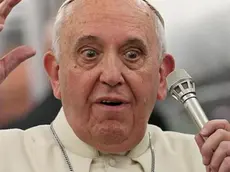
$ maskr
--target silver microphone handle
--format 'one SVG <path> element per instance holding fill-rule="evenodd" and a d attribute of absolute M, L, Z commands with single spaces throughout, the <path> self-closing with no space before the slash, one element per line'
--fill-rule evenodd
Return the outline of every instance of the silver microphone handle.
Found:
<path fill-rule="evenodd" d="M 204 126 L 208 121 L 208 119 L 205 114 L 198 101 L 196 97 L 195 88 L 195 84 L 192 80 L 191 76 L 183 69 L 178 69 L 176 70 L 175 70 L 167 76 L 166 80 L 169 91 L 173 98 L 174 98 L 178 101 L 183 104 L 188 113 L 199 129 L 202 129 Z"/>
<path fill-rule="evenodd" d="M 205 125 L 208 121 L 207 117 L 206 116 L 197 99 L 195 98 L 197 97 L 193 97 L 184 102 L 184 106 L 187 111 L 191 117 L 194 121 L 198 128 L 201 129 L 204 127 L 204 123 Z"/>

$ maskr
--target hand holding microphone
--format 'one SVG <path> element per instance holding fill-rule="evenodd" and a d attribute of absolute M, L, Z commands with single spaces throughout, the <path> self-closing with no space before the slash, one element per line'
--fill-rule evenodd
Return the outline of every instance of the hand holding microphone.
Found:
<path fill-rule="evenodd" d="M 189 114 L 201 131 L 196 135 L 195 139 L 198 146 L 203 159 L 203 163 L 206 167 L 206 172 L 230 172 L 230 123 L 226 120 L 216 120 L 208 121 L 208 120 L 198 101 L 197 100 L 195 90 L 195 84 L 192 79 L 184 69 L 180 69 L 172 72 L 167 78 L 167 83 L 170 94 L 178 101 L 182 103 Z"/>

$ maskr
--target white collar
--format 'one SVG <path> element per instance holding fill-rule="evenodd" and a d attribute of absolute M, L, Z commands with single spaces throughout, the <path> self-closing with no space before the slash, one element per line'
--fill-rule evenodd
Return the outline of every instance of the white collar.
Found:
<path fill-rule="evenodd" d="M 84 142 L 77 137 L 68 123 L 62 107 L 56 118 L 53 122 L 53 126 L 56 133 L 65 148 L 70 151 L 83 157 L 92 159 L 99 156 L 99 151 Z M 149 171 L 150 166 L 151 162 L 151 157 L 150 157 L 146 159 L 150 159 L 150 161 L 148 162 L 141 161 L 140 158 L 149 148 L 149 136 L 147 130 L 144 137 L 141 141 L 136 147 L 129 152 L 126 156 L 129 157 L 134 160 L 139 162 L 143 167 L 145 171 Z"/>

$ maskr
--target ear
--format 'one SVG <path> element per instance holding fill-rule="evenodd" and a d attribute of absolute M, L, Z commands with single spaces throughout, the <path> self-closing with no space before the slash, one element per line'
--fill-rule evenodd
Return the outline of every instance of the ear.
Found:
<path fill-rule="evenodd" d="M 52 51 L 49 51 L 45 54 L 44 59 L 44 66 L 47 73 L 49 77 L 53 91 L 54 96 L 58 99 L 61 99 L 60 85 L 59 76 L 59 65 Z"/>
<path fill-rule="evenodd" d="M 161 63 L 161 65 L 159 71 L 160 77 L 160 81 L 157 95 L 157 99 L 160 100 L 164 100 L 167 95 L 167 87 L 166 78 L 175 68 L 175 62 L 173 56 L 169 54 L 165 54 L 165 56 Z"/>

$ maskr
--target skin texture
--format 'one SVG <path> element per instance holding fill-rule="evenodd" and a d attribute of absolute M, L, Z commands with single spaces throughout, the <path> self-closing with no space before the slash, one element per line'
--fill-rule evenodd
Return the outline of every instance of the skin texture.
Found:
<path fill-rule="evenodd" d="M 45 57 L 45 67 L 50 77 L 55 96 L 62 101 L 64 110 L 68 121 L 74 131 L 79 138 L 99 150 L 114 153 L 127 151 L 131 149 L 140 142 L 145 133 L 148 120 L 157 98 L 160 100 L 165 98 L 166 94 L 166 85 L 165 78 L 174 68 L 174 61 L 171 55 L 164 55 L 166 56 L 162 63 L 158 60 L 160 53 L 157 44 L 157 38 L 155 32 L 154 19 L 153 14 L 149 7 L 142 1 L 125 0 L 109 1 L 85 0 L 83 1 L 75 1 L 67 7 L 69 13 L 61 27 L 60 48 L 60 60 L 58 64 L 52 52 L 48 52 Z M 124 102 L 120 107 L 109 107 L 101 105 L 99 100 L 119 100 Z"/>
<path fill-rule="evenodd" d="M 228 121 L 226 120 L 212 120 L 207 123 L 200 132 L 195 137 L 195 139 L 200 150 L 201 154 L 203 158 L 203 163 L 206 167 L 206 171 L 209 172 L 229 172 L 230 170 L 230 125 Z"/>
<path fill-rule="evenodd" d="M 6 78 L 8 79 L 0 87 L 0 127 L 6 125 L 13 120 L 15 120 L 26 114 L 30 108 L 32 103 L 27 99 L 28 93 L 27 91 L 28 87 L 27 82 L 26 84 L 27 79 L 25 75 L 24 64 L 23 64 L 12 73 L 11 77 L 7 78 L 10 73 L 13 70 L 22 62 L 36 54 L 35 53 L 35 50 L 27 46 L 21 46 L 14 49 L 1 58 L 0 56 L 0 85 Z M 0 32 L 3 30 L 6 18 L 12 10 L 14 6 L 16 6 L 21 0 L 0 0 Z M 10 47 L 6 47 L 10 49 Z"/>
<path fill-rule="evenodd" d="M 174 68 L 174 61 L 171 55 L 165 54 L 165 59 L 161 62 L 158 61 L 158 51 L 156 47 L 156 37 L 154 30 L 154 25 L 149 24 L 155 19 L 151 17 L 151 11 L 140 1 L 127 1 L 123 0 L 110 1 L 102 0 L 98 1 L 92 0 L 76 1 L 71 7 L 74 11 L 62 27 L 61 38 L 61 48 L 60 63 L 56 62 L 55 57 L 51 51 L 45 55 L 44 62 L 45 67 L 49 75 L 54 93 L 57 98 L 61 99 L 67 116 L 68 121 L 76 135 L 85 142 L 99 150 L 113 153 L 126 151 L 132 149 L 143 137 L 146 127 L 149 115 L 157 99 L 161 100 L 165 98 L 166 94 L 166 87 L 165 78 Z M 230 125 L 228 121 L 224 120 L 214 120 L 207 123 L 200 132 L 196 135 L 195 139 L 202 155 L 204 165 L 206 165 L 207 172 L 230 172 Z M 0 61 L 0 83 L 5 79 L 8 74 L 22 62 L 35 54 L 34 50 L 26 46 L 22 46 L 5 55 Z M 7 16 L 12 9 L 21 0 L 0 0 L 0 30 L 2 30 Z M 95 102 L 100 98 L 107 99 L 119 99 L 127 102 L 123 107 L 117 108 L 105 107 Z M 145 46 L 136 41 L 128 41 L 130 37 L 139 39 Z M 87 39 L 79 39 L 87 35 Z"/>
<path fill-rule="evenodd" d="M 0 59 L 0 84 L 2 83 L 11 71 L 17 67 L 20 63 L 29 58 L 35 55 L 35 50 L 27 46 L 20 46 L 10 52 Z M 4 27 L 5 21 L 7 17 L 13 8 L 13 7 L 17 5 L 21 0 L 0 0 L 0 31 L 2 31 Z"/>

